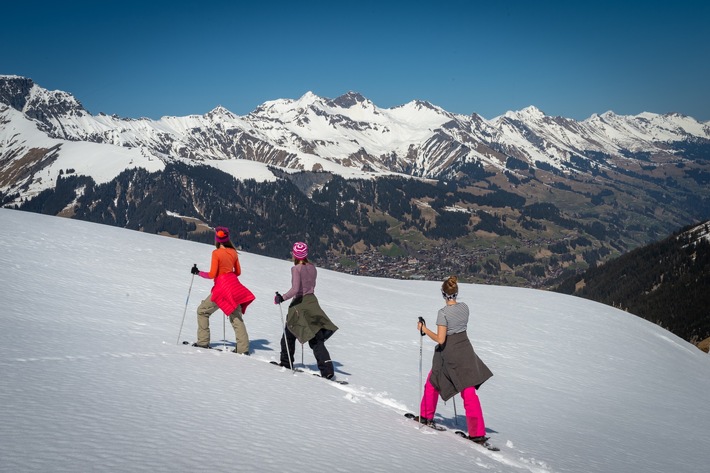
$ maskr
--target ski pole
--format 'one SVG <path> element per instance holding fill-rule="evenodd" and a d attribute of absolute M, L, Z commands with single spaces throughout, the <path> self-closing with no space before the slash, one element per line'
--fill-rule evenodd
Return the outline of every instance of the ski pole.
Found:
<path fill-rule="evenodd" d="M 453 399 L 452 397 L 454 411 L 455 421 L 455 425 L 458 426 L 458 421 L 456 407 L 455 396 Z"/>
<path fill-rule="evenodd" d="M 305 367 L 304 360 L 304 345 L 305 344 L 301 343 L 302 351 L 302 367 L 306 368 Z"/>
<path fill-rule="evenodd" d="M 425 325 L 425 321 L 423 317 L 419 317 L 419 322 L 422 323 L 422 328 L 420 332 L 420 338 L 419 361 L 419 391 L 417 400 L 418 402 L 423 394 L 422 381 L 423 372 L 422 371 L 422 361 L 423 339 L 424 335 L 423 326 Z M 422 419 L 421 418 L 421 408 L 420 410 L 419 421 L 420 424 L 419 428 L 421 428 Z"/>
<path fill-rule="evenodd" d="M 183 326 L 187 309 L 188 304 L 193 283 L 195 274 L 192 274 L 191 282 L 189 288 L 182 320 L 176 344 L 180 344 L 181 333 Z M 198 267 L 194 263 L 193 268 L 194 268 Z"/>
<path fill-rule="evenodd" d="M 226 313 L 224 318 L 223 316 L 223 351 L 227 352 L 226 351 L 226 320 L 227 316 Z"/>
<path fill-rule="evenodd" d="M 291 360 L 289 347 L 288 340 L 286 333 L 286 326 L 284 321 L 282 307 L 281 308 L 281 303 L 279 303 L 279 307 L 280 311 L 283 330 L 284 342 L 286 346 L 287 356 L 288 354 L 289 359 L 289 363 L 293 372 L 295 373 L 295 369 Z M 278 294 L 278 292 L 275 293 Z"/>

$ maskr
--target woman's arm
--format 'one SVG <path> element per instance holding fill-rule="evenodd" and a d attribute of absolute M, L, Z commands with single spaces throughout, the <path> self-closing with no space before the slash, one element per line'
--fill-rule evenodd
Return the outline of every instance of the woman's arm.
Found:
<path fill-rule="evenodd" d="M 282 297 L 285 301 L 293 297 L 297 294 L 301 287 L 301 276 L 299 266 L 295 265 L 291 268 L 291 272 L 292 280 L 291 287 L 288 292 L 284 293 Z"/>
<path fill-rule="evenodd" d="M 418 329 L 422 332 L 428 336 L 434 341 L 440 345 L 441 345 L 445 342 L 446 338 L 447 327 L 442 325 L 437 325 L 437 332 L 434 332 L 429 329 L 425 325 L 420 322 L 418 325 Z"/>
<path fill-rule="evenodd" d="M 200 271 L 199 274 L 202 277 L 206 279 L 212 279 L 216 278 L 218 270 L 219 263 L 216 251 L 213 251 L 212 253 L 210 271 L 208 272 Z"/>

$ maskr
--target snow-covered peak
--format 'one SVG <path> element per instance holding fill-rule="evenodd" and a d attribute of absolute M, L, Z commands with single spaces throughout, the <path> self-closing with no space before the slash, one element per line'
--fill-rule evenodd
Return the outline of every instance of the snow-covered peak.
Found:
<path fill-rule="evenodd" d="M 427 101 L 419 100 L 413 100 L 404 104 L 397 106 L 391 108 L 390 110 L 398 110 L 403 109 L 411 111 L 432 111 L 438 114 L 447 115 L 452 115 L 446 111 L 442 108 L 431 103 Z"/>
<path fill-rule="evenodd" d="M 323 99 L 309 91 L 296 100 L 292 99 L 280 99 L 265 102 L 248 115 L 260 119 L 265 119 L 283 121 L 290 121 L 295 120 L 297 116 L 301 115 L 314 106 L 323 102 Z"/>
<path fill-rule="evenodd" d="M 72 105 L 77 108 L 83 108 L 78 100 L 71 94 L 65 91 L 57 90 L 50 91 L 34 84 L 30 92 L 30 99 L 36 102 L 40 102 L 46 104 L 55 104 L 61 102 Z"/>
<path fill-rule="evenodd" d="M 213 119 L 218 119 L 237 120 L 238 118 L 236 115 L 224 107 L 219 105 L 205 115 L 207 117 Z"/>
<path fill-rule="evenodd" d="M 246 159 L 294 169 L 329 169 L 339 171 L 405 172 L 414 176 L 439 177 L 457 163 L 483 160 L 487 164 L 500 167 L 501 161 L 494 155 L 503 150 L 504 154 L 533 163 L 540 160 L 562 169 L 573 155 L 579 156 L 591 151 L 627 159 L 626 150 L 669 155 L 669 147 L 660 143 L 692 139 L 710 140 L 710 124 L 674 113 L 662 115 L 645 112 L 636 116 L 621 116 L 609 111 L 580 122 L 567 118 L 547 116 L 534 105 L 488 120 L 478 115 L 456 115 L 426 101 L 416 100 L 391 108 L 380 108 L 358 92 L 350 91 L 334 99 L 323 98 L 309 91 L 297 99 L 280 99 L 266 102 L 241 118 L 220 105 L 204 115 L 165 117 L 157 121 L 146 119 L 124 119 L 111 115 L 90 115 L 70 93 L 44 90 L 29 79 L 13 76 L 0 76 L 0 101 L 24 113 L 26 117 L 39 121 L 50 137 L 147 149 L 168 159 L 188 156 L 199 161 L 212 160 Z"/>
<path fill-rule="evenodd" d="M 507 118 L 518 120 L 540 120 L 546 117 L 546 116 L 541 110 L 534 106 L 529 106 L 517 111 L 510 111 L 506 112 L 503 116 Z"/>
<path fill-rule="evenodd" d="M 369 108 L 373 107 L 372 102 L 367 99 L 357 92 L 350 91 L 333 100 L 329 102 L 332 106 L 347 109 L 359 105 L 365 108 Z"/>
<path fill-rule="evenodd" d="M 614 120 L 617 116 L 613 111 L 609 110 L 600 114 L 596 113 L 592 114 L 591 116 L 583 121 L 590 123 L 602 123 L 608 120 Z"/>
<path fill-rule="evenodd" d="M 322 99 L 311 91 L 308 91 L 302 96 L 294 102 L 297 107 L 305 108 L 310 106 L 317 102 L 321 101 Z"/>
<path fill-rule="evenodd" d="M 424 128 L 436 128 L 456 117 L 455 115 L 427 101 L 414 100 L 387 110 L 390 116 L 407 124 Z"/>
<path fill-rule="evenodd" d="M 292 99 L 277 99 L 275 100 L 266 101 L 249 114 L 251 116 L 267 118 L 265 117 L 278 117 L 285 109 L 289 109 L 295 101 Z"/>
<path fill-rule="evenodd" d="M 213 114 L 225 115 L 225 114 L 229 115 L 233 115 L 232 112 L 227 109 L 221 105 L 219 105 L 213 109 L 208 113 Z"/>

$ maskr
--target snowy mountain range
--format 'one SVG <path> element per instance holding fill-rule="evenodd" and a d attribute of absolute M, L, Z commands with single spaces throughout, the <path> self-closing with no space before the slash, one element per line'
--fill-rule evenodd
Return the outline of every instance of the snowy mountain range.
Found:
<path fill-rule="evenodd" d="M 435 343 L 420 337 L 415 325 L 419 315 L 432 324 L 443 303 L 440 293 L 441 281 L 409 281 L 348 275 L 319 268 L 316 293 L 323 308 L 340 328 L 328 342 L 338 378 L 350 382 L 343 386 L 310 376 L 316 362 L 308 346 L 297 348 L 296 363 L 305 370 L 296 374 L 268 364 L 278 357 L 282 320 L 272 295 L 289 287 L 291 262 L 241 251 L 242 282 L 257 296 L 243 317 L 251 338 L 251 357 L 182 345 L 181 340 L 194 341 L 197 328 L 195 308 L 209 293 L 212 282 L 189 275 L 191 264 L 207 265 L 214 246 L 80 221 L 0 208 L 0 373 L 0 471 L 17 473 L 232 472 L 349 472 L 634 473 L 696 473 L 708 470 L 710 356 L 663 329 L 619 309 L 580 298 L 540 290 L 461 283 L 458 299 L 472 308 L 467 333 L 476 351 L 495 374 L 479 391 L 489 437 L 502 451 L 493 453 L 453 434 L 466 424 L 461 397 L 438 404 L 436 421 L 449 430 L 441 432 L 419 427 L 401 414 L 418 409 L 420 380 L 430 369 Z M 235 336 L 219 310 L 210 318 L 213 347 L 233 349 Z"/>
<path fill-rule="evenodd" d="M 582 121 L 548 116 L 533 106 L 488 120 L 474 113 L 469 116 L 450 113 L 428 102 L 414 101 L 388 109 L 380 108 L 361 95 L 351 91 L 335 99 L 321 98 L 309 92 L 297 100 L 285 99 L 266 102 L 246 116 L 237 116 L 221 106 L 204 115 L 165 117 L 159 120 L 123 118 L 113 115 L 91 115 L 74 96 L 62 91 L 47 91 L 28 78 L 0 75 L 0 118 L 3 124 L 0 149 L 4 165 L 9 154 L 19 157 L 38 147 L 36 131 L 47 137 L 42 142 L 58 157 L 66 154 L 67 142 L 97 143 L 122 148 L 125 152 L 125 165 L 147 165 L 145 161 L 157 160 L 150 168 L 174 159 L 184 159 L 219 166 L 215 161 L 247 160 L 294 170 L 324 170 L 347 176 L 368 176 L 395 173 L 433 179 L 452 177 L 465 163 L 480 162 L 486 167 L 505 171 L 508 158 L 515 158 L 533 166 L 537 163 L 565 171 L 577 157 L 606 156 L 596 164 L 602 168 L 652 162 L 656 166 L 687 161 L 672 145 L 677 142 L 706 143 L 710 140 L 710 125 L 680 114 L 621 116 L 608 112 Z M 0 189 L 8 194 L 26 182 L 8 182 L 6 178 Z M 234 173 L 241 177 L 267 177 L 240 169 Z"/>
<path fill-rule="evenodd" d="M 581 121 L 548 116 L 533 106 L 488 120 L 478 115 L 452 114 L 428 102 L 414 101 L 385 110 L 353 91 L 332 100 L 307 93 L 297 100 L 284 99 L 266 102 L 246 116 L 238 116 L 220 106 L 205 115 L 140 119 L 89 113 L 71 93 L 46 90 L 25 77 L 0 75 L 0 205 L 200 240 L 206 228 L 226 223 L 243 228 L 239 242 L 252 251 L 273 255 L 270 242 L 309 236 L 336 268 L 347 254 L 347 263 L 371 274 L 389 274 L 389 269 L 367 255 L 373 251 L 418 258 L 422 262 L 412 276 L 437 279 L 440 275 L 420 272 L 423 267 L 457 272 L 472 281 L 490 281 L 546 287 L 565 272 L 595 264 L 710 217 L 710 124 L 680 114 L 621 116 L 608 112 Z"/>

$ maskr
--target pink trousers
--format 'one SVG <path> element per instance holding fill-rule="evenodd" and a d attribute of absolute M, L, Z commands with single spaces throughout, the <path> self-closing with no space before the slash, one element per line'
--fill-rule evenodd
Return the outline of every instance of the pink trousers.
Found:
<path fill-rule="evenodd" d="M 485 425 L 480 401 L 477 395 L 475 387 L 471 386 L 466 388 L 460 393 L 462 398 L 467 422 L 468 432 L 471 437 L 485 436 Z M 435 414 L 439 397 L 439 393 L 430 381 L 431 371 L 428 376 L 420 406 L 420 417 L 428 419 L 433 419 Z"/>

